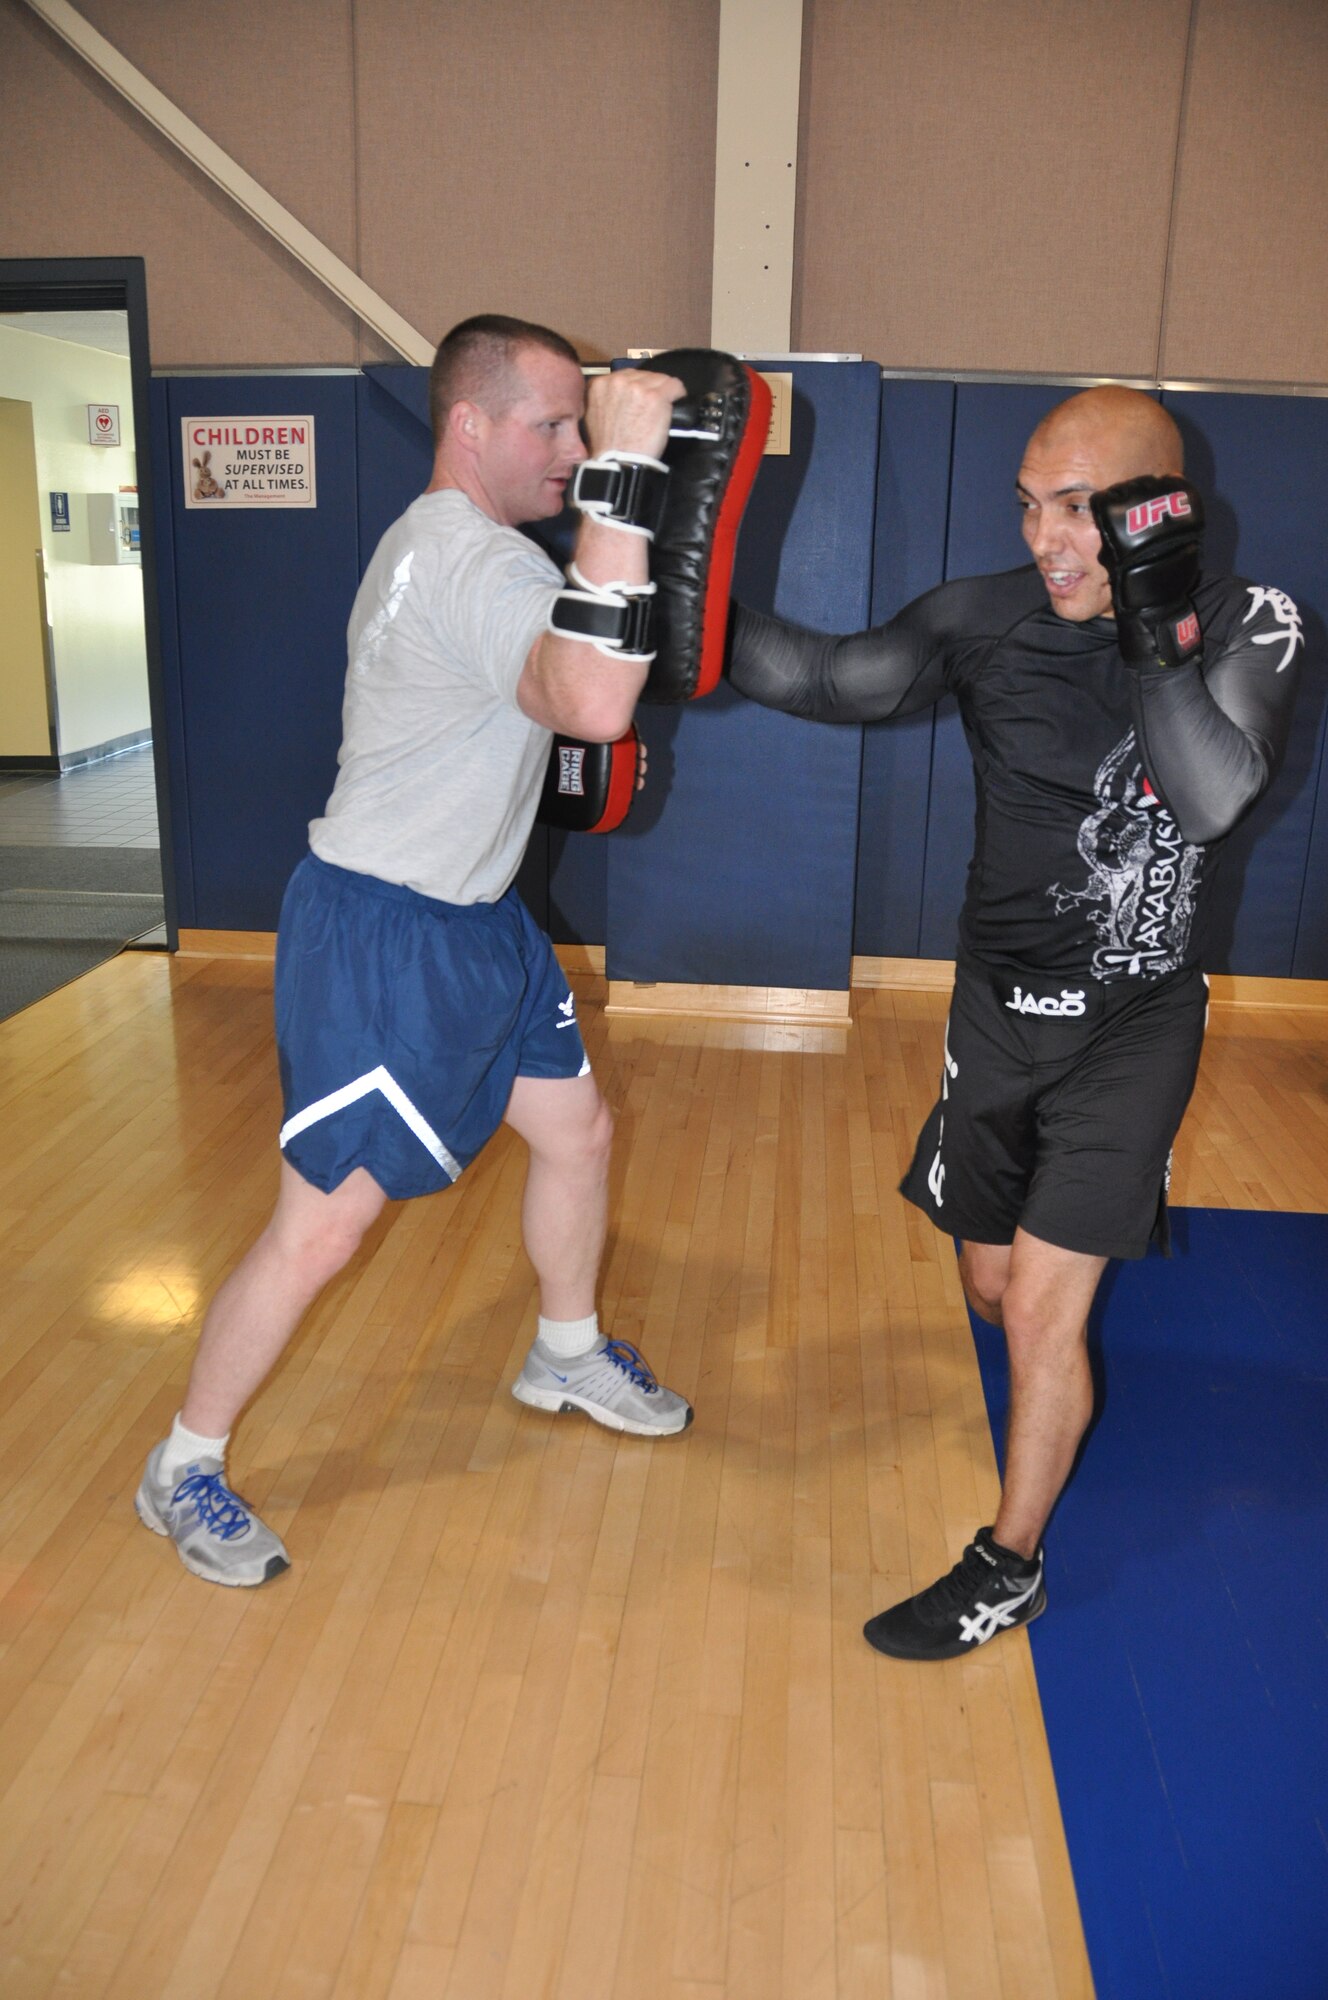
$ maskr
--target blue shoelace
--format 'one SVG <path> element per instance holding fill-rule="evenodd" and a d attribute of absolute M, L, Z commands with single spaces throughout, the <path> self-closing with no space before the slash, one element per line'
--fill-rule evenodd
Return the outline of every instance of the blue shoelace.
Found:
<path fill-rule="evenodd" d="M 630 1343 L 611 1338 L 603 1351 L 604 1356 L 629 1376 L 633 1383 L 647 1394 L 654 1393 L 659 1386 L 651 1370 L 638 1351 Z"/>
<path fill-rule="evenodd" d="M 226 1486 L 220 1474 L 205 1475 L 196 1472 L 181 1482 L 171 1496 L 172 1504 L 192 1501 L 200 1523 L 207 1533 L 223 1541 L 234 1539 L 248 1531 L 250 1524 L 250 1513 L 244 1502 Z"/>

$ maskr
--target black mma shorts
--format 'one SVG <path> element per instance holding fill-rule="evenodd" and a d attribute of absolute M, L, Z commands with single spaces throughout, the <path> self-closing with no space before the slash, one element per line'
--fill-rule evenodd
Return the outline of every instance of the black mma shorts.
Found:
<path fill-rule="evenodd" d="M 942 1096 L 923 1129 L 901 1191 L 948 1234 L 977 1243 L 1010 1244 L 1017 1227 L 1067 1250 L 1112 1258 L 1141 1258 L 1155 1233 L 1166 1251 L 1166 1200 L 1171 1148 L 1195 1081 L 1206 1019 L 1207 985 L 1202 973 L 1190 969 L 1153 981 L 1134 979 L 1110 983 L 1026 974 L 960 959 L 946 1035 Z"/>

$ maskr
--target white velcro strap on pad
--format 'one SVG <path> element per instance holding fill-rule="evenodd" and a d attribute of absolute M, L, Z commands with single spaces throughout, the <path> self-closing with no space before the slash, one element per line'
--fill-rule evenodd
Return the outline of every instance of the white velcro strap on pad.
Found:
<path fill-rule="evenodd" d="M 653 581 L 635 582 L 616 580 L 598 584 L 586 578 L 573 558 L 567 565 L 567 574 L 576 589 L 595 597 L 603 597 L 615 601 L 624 597 L 654 597 L 658 587 Z"/>
<path fill-rule="evenodd" d="M 570 499 L 573 506 L 601 523 L 652 539 L 660 525 L 667 493 L 669 469 L 662 461 L 644 454 L 609 449 L 597 457 L 584 460 L 576 467 Z"/>
<path fill-rule="evenodd" d="M 656 593 L 655 583 L 631 584 L 619 581 L 601 585 L 590 582 L 573 562 L 568 567 L 573 586 L 559 592 L 551 604 L 546 629 L 559 636 L 592 644 L 608 657 L 635 664 L 649 664 L 655 657 L 653 645 L 653 599 Z"/>

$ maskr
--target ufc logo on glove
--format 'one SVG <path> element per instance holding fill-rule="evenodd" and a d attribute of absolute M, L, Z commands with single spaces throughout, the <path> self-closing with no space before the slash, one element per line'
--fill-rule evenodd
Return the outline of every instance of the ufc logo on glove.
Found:
<path fill-rule="evenodd" d="M 1134 534 L 1156 526 L 1169 517 L 1188 517 L 1192 511 L 1187 494 L 1177 491 L 1155 497 L 1128 510 L 1126 518 L 1127 532 Z"/>

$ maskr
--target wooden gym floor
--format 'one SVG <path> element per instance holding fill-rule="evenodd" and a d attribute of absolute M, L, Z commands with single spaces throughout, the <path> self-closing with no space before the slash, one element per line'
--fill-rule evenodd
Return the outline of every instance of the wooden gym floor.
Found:
<path fill-rule="evenodd" d="M 0 1027 L 0 1218 L 4 1227 L 0 1384 L 0 1993 L 8 2000 L 517 2000 L 1065 2000 L 1092 1992 L 1026 1637 L 931 1670 L 879 1660 L 859 1637 L 862 1618 L 945 1568 L 993 1506 L 994 1454 L 951 1249 L 894 1191 L 940 1072 L 942 994 L 860 991 L 850 1031 L 605 1018 L 601 980 L 577 979 L 591 1058 L 620 1120 L 603 1316 L 697 1405 L 692 1430 L 655 1446 L 521 1409 L 506 1391 L 533 1329 L 533 1284 L 518 1241 L 522 1148 L 503 1134 L 452 1193 L 390 1209 L 361 1257 L 326 1293 L 236 1436 L 231 1476 L 291 1545 L 293 1572 L 260 1592 L 224 1591 L 192 1579 L 131 1509 L 143 1459 L 178 1407 L 201 1304 L 264 1220 L 274 1185 L 277 1102 L 268 965 L 128 953 Z M 1204 1206 L 1328 1209 L 1328 1013 L 1218 1008 L 1178 1155 L 1173 1199 Z"/>

